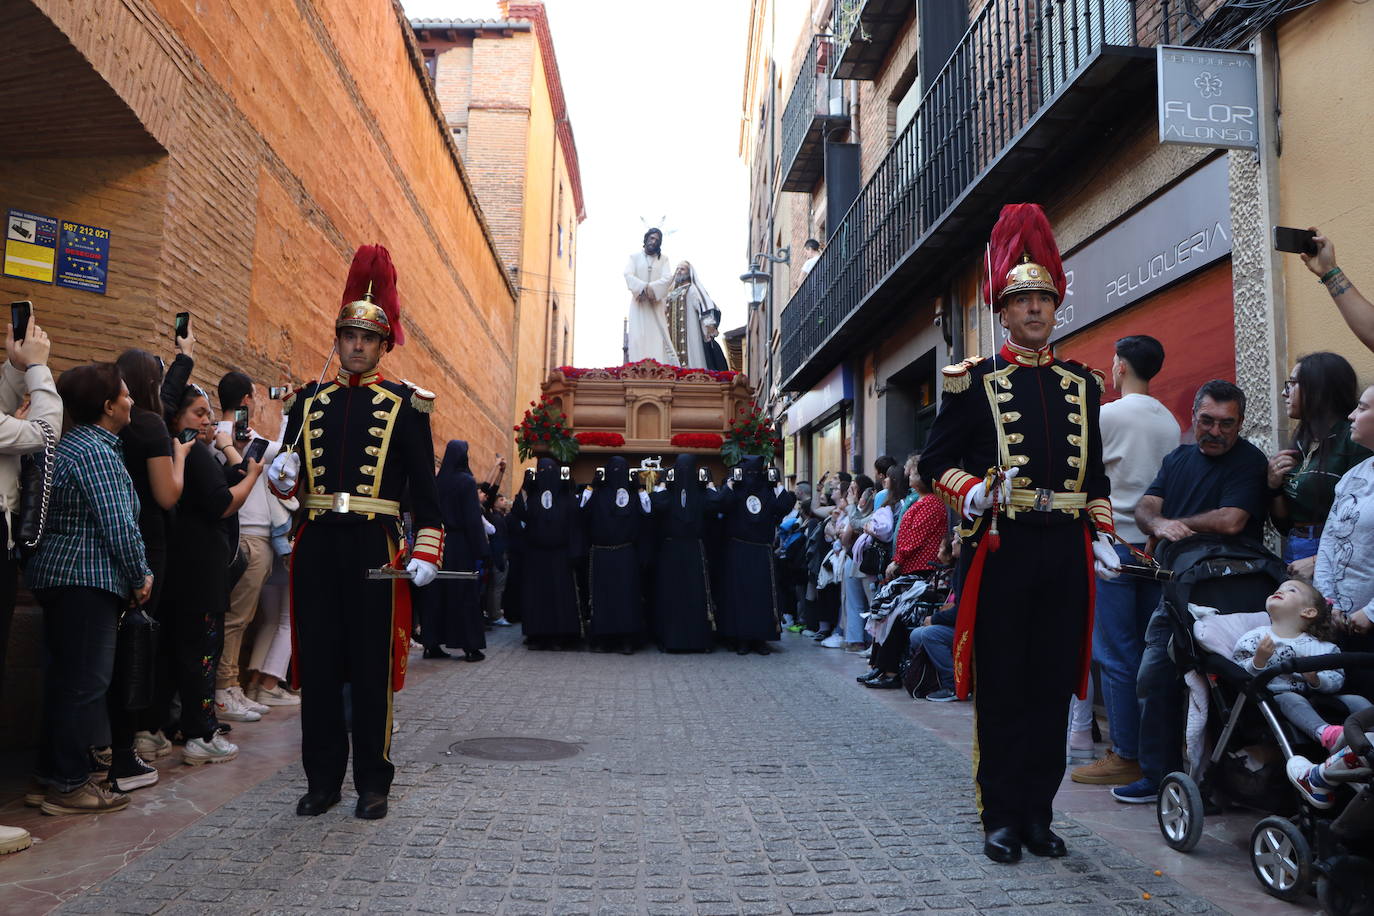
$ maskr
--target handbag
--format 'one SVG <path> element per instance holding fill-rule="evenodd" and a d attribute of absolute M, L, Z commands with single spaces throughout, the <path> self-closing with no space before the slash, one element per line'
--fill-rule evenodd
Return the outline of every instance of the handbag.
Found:
<path fill-rule="evenodd" d="M 869 542 L 862 550 L 860 556 L 859 571 L 863 574 L 869 576 L 881 576 L 890 562 L 891 552 L 890 545 L 872 537 Z"/>
<path fill-rule="evenodd" d="M 110 689 L 116 702 L 125 709 L 132 711 L 145 709 L 152 705 L 154 690 L 154 672 L 156 660 L 156 646 L 159 623 L 149 615 L 143 606 L 134 606 L 123 613 L 118 624 L 116 642 L 115 665 Z"/>
<path fill-rule="evenodd" d="M 41 452 L 35 452 L 23 457 L 21 463 L 19 509 L 14 541 L 22 551 L 33 551 L 38 545 L 46 527 L 50 501 L 55 462 L 56 435 L 51 425 L 46 420 L 38 419 L 33 421 L 39 425 L 44 439 L 44 446 Z"/>

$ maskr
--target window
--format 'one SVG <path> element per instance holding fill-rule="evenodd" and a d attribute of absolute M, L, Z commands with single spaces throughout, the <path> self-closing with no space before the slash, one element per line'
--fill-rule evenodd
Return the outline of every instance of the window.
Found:
<path fill-rule="evenodd" d="M 557 254 L 560 259 L 563 255 L 563 229 L 560 223 L 557 227 Z"/>
<path fill-rule="evenodd" d="M 425 69 L 432 84 L 437 80 L 437 58 L 436 51 L 431 48 L 424 48 L 422 53 Z"/>

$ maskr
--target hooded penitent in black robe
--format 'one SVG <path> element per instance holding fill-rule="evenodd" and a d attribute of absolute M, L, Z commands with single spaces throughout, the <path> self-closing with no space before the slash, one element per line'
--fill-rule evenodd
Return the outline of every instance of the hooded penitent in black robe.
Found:
<path fill-rule="evenodd" d="M 582 509 L 589 546 L 588 580 L 590 617 L 587 635 L 594 640 L 633 639 L 642 633 L 644 625 L 640 572 L 642 544 L 647 533 L 647 516 L 637 490 L 630 480 L 628 461 L 618 455 L 607 463 L 604 479 L 592 493 Z"/>
<path fill-rule="evenodd" d="M 725 567 L 722 579 L 723 600 L 717 624 L 722 636 L 736 641 L 741 650 L 750 645 L 762 649 L 763 641 L 779 639 L 779 595 L 774 573 L 772 543 L 777 526 L 795 504 L 795 496 L 788 490 L 777 496 L 774 485 L 768 481 L 762 457 L 750 456 L 740 463 L 744 478 L 722 489 L 721 501 L 726 527 Z"/>
<path fill-rule="evenodd" d="M 549 642 L 580 638 L 582 630 L 572 559 L 577 542 L 578 510 L 575 498 L 562 480 L 558 463 L 548 458 L 540 458 L 536 471 L 512 507 L 512 519 L 523 527 L 520 535 L 522 547 L 519 593 L 523 631 L 531 647 L 541 647 Z"/>
<path fill-rule="evenodd" d="M 490 554 L 489 542 L 482 523 L 481 508 L 475 480 L 469 468 L 468 443 L 461 440 L 450 440 L 434 482 L 445 529 L 443 570 L 474 571 Z M 446 580 L 437 581 L 431 588 L 414 590 L 422 597 L 422 633 L 427 650 L 441 645 L 473 653 L 485 648 L 485 623 L 480 604 L 479 582 L 472 580 Z"/>
<path fill-rule="evenodd" d="M 708 562 L 702 535 L 707 517 L 716 514 L 720 496 L 697 479 L 695 455 L 679 455 L 665 489 L 651 494 L 652 509 L 659 535 L 654 572 L 654 608 L 655 636 L 661 649 L 668 652 L 705 651 L 712 647 L 715 610 Z"/>

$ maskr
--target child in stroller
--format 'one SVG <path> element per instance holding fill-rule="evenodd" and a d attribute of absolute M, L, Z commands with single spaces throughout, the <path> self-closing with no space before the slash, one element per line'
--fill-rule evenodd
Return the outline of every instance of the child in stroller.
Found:
<path fill-rule="evenodd" d="M 1334 643 L 1335 629 L 1329 604 L 1314 586 L 1303 580 L 1291 579 L 1282 583 L 1264 604 L 1271 623 L 1250 630 L 1237 641 L 1231 657 L 1252 676 L 1290 660 L 1340 652 Z M 1342 725 L 1330 724 L 1316 711 L 1308 697 L 1310 691 L 1335 696 L 1345 681 L 1341 669 L 1332 668 L 1327 670 L 1280 674 L 1270 680 L 1268 688 L 1286 719 L 1304 734 L 1309 735 L 1327 751 L 1334 750 L 1343 738 L 1344 731 Z M 1337 695 L 1347 715 L 1369 708 L 1371 703 L 1358 695 Z"/>

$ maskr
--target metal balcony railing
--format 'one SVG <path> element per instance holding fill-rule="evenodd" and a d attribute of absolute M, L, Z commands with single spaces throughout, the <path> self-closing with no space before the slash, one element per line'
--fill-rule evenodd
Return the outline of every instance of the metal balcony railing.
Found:
<path fill-rule="evenodd" d="M 913 0 L 835 0 L 833 15 L 833 30 L 835 37 L 835 50 L 830 71 L 833 77 L 841 79 L 868 80 L 874 79 L 880 71 L 888 51 L 915 4 Z"/>
<path fill-rule="evenodd" d="M 828 36 L 816 36 L 800 69 L 783 113 L 780 172 L 783 178 L 782 189 L 786 191 L 809 191 L 824 171 L 824 142 L 827 131 L 847 123 L 847 112 L 840 82 L 829 77 L 830 58 L 833 53 L 833 40 Z"/>
<path fill-rule="evenodd" d="M 1043 105 L 1106 45 L 1135 45 L 1135 0 L 988 0 L 943 68 L 930 84 L 911 122 L 905 127 L 829 239 L 821 258 L 786 306 L 781 317 L 781 376 L 788 380 L 932 229 L 941 226 L 947 212 L 990 164 L 1002 154 Z"/>

